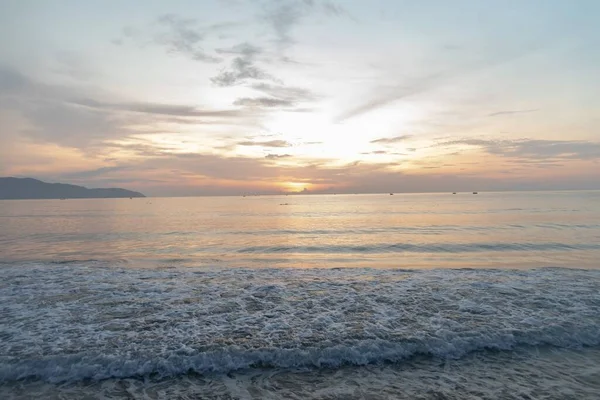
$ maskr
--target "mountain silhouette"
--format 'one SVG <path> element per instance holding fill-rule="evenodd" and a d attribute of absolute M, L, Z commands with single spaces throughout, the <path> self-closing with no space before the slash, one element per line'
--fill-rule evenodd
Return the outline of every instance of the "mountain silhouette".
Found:
<path fill-rule="evenodd" d="M 110 198 L 147 197 L 141 193 L 120 188 L 105 188 L 91 189 L 81 186 L 58 183 L 48 183 L 35 179 L 28 178 L 0 177 L 0 199 L 50 199 L 73 198 Z"/>

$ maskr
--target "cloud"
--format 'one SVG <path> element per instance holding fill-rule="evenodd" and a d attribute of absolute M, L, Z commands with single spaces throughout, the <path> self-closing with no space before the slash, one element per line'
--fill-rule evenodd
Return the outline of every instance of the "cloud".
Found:
<path fill-rule="evenodd" d="M 292 30 L 311 14 L 321 13 L 327 16 L 340 16 L 346 14 L 345 10 L 335 2 L 328 0 L 268 0 L 263 3 L 263 10 L 261 18 L 269 24 L 275 33 L 278 46 L 282 50 L 296 41 L 292 36 Z"/>
<path fill-rule="evenodd" d="M 264 10 L 263 19 L 270 24 L 275 33 L 280 46 L 285 46 L 294 42 L 291 36 L 291 32 L 296 25 L 308 14 L 313 6 L 313 2 L 309 1 L 270 1 L 266 3 Z"/>
<path fill-rule="evenodd" d="M 217 53 L 227 55 L 232 55 L 250 57 L 254 57 L 259 55 L 263 52 L 262 48 L 251 44 L 247 42 L 244 42 L 233 46 L 229 48 L 219 48 L 215 50 Z"/>
<path fill-rule="evenodd" d="M 320 97 L 308 89 L 296 87 L 291 87 L 280 85 L 264 83 L 257 83 L 250 86 L 252 89 L 263 92 L 271 96 L 296 102 L 311 101 L 316 100 Z"/>
<path fill-rule="evenodd" d="M 242 43 L 230 48 L 217 50 L 220 54 L 231 55 L 235 55 L 230 64 L 229 68 L 221 71 L 217 76 L 210 78 L 211 82 L 216 85 L 222 87 L 228 87 L 237 85 L 243 83 L 248 80 L 269 80 L 279 82 L 276 78 L 263 69 L 256 65 L 256 59 L 258 55 L 262 53 L 262 49 L 247 43 Z"/>
<path fill-rule="evenodd" d="M 264 157 L 267 159 L 275 159 L 288 158 L 293 156 L 289 154 L 280 154 L 282 155 L 276 154 L 268 154 Z"/>
<path fill-rule="evenodd" d="M 185 153 L 164 153 L 156 156 L 98 169 L 78 171 L 69 174 L 82 177 L 80 184 L 92 186 L 105 185 L 120 179 L 127 187 L 151 195 L 214 195 L 239 194 L 251 192 L 278 193 L 282 182 L 304 182 L 311 187 L 311 192 L 364 193 L 455 191 L 525 189 L 586 188 L 600 188 L 596 170 L 570 176 L 541 180 L 537 177 L 526 178 L 507 174 L 492 179 L 466 172 L 447 174 L 441 170 L 427 169 L 427 173 L 414 174 L 398 171 L 398 163 L 378 163 L 352 162 L 341 166 L 332 164 L 326 160 L 315 161 L 298 159 L 297 165 L 281 165 L 272 161 L 279 158 L 275 155 L 258 158 L 242 157 L 229 157 L 213 154 Z"/>
<path fill-rule="evenodd" d="M 239 22 L 227 21 L 205 26 L 201 26 L 196 19 L 182 17 L 175 14 L 165 14 L 158 17 L 152 25 L 143 29 L 139 29 L 129 26 L 123 28 L 120 37 L 112 40 L 111 42 L 116 45 L 122 45 L 128 41 L 133 41 L 140 46 L 145 46 L 148 42 L 148 37 L 150 37 L 150 43 L 164 48 L 168 53 L 173 54 L 181 55 L 194 61 L 210 63 L 217 63 L 224 60 L 220 57 L 209 53 L 202 45 L 210 35 L 221 34 L 220 32 L 234 28 L 242 24 Z"/>
<path fill-rule="evenodd" d="M 324 0 L 320 3 L 324 11 L 327 15 L 334 16 L 339 16 L 348 15 L 347 11 L 341 6 L 338 4 L 330 0 Z"/>
<path fill-rule="evenodd" d="M 412 77 L 406 80 L 409 84 L 399 85 L 386 85 L 389 87 L 383 89 L 380 87 L 373 90 L 374 94 L 370 98 L 351 108 L 337 116 L 336 121 L 339 122 L 365 114 L 374 110 L 405 98 L 434 90 L 441 86 L 448 84 L 452 80 L 462 79 L 469 75 L 489 69 L 515 60 L 540 50 L 543 46 L 539 46 L 515 49 L 504 52 L 498 51 L 491 56 L 478 62 L 467 64 L 433 73 L 420 77 Z"/>
<path fill-rule="evenodd" d="M 264 96 L 253 98 L 244 97 L 236 100 L 233 104 L 240 106 L 268 108 L 287 107 L 287 111 L 302 112 L 313 111 L 309 108 L 294 108 L 299 103 L 313 101 L 318 98 L 315 94 L 308 90 L 303 88 L 293 87 L 289 87 L 279 84 L 270 84 L 262 82 L 249 85 L 253 89 L 259 91 L 268 95 L 270 97 Z"/>
<path fill-rule="evenodd" d="M 364 152 L 360 154 L 367 155 L 375 155 L 390 154 L 386 151 L 382 150 L 377 150 L 379 151 L 365 152 Z M 391 153 L 394 154 L 398 154 L 396 153 Z"/>
<path fill-rule="evenodd" d="M 512 110 L 495 112 L 488 115 L 489 116 L 511 115 L 516 114 L 529 113 L 539 111 L 539 109 L 529 109 L 525 110 Z"/>
<path fill-rule="evenodd" d="M 4 66 L 0 66 L 0 95 L 22 90 L 26 87 L 29 86 L 30 82 L 25 76 L 15 70 Z"/>
<path fill-rule="evenodd" d="M 127 165 L 118 165 L 120 166 L 103 167 L 91 170 L 77 171 L 77 172 L 62 174 L 61 177 L 65 179 L 76 179 L 78 180 L 99 177 L 116 172 L 122 172 L 132 168 L 131 166 Z"/>
<path fill-rule="evenodd" d="M 280 99 L 265 97 L 260 97 L 258 98 L 241 98 L 236 100 L 233 104 L 238 106 L 259 107 L 273 108 L 276 107 L 290 107 L 295 104 L 290 100 Z"/>
<path fill-rule="evenodd" d="M 192 105 L 139 102 L 134 101 L 122 102 L 111 100 L 111 93 L 90 93 L 74 87 L 44 84 L 6 67 L 0 67 L 0 101 L 3 107 L 20 116 L 20 124 L 11 126 L 15 134 L 35 139 L 35 141 L 88 150 L 108 140 L 119 138 L 126 138 L 139 132 L 139 127 L 157 123 L 232 124 L 255 124 L 262 111 L 256 109 L 238 109 L 204 110 Z M 95 99 L 95 95 L 104 100 Z"/>
<path fill-rule="evenodd" d="M 106 115 L 105 113 L 58 103 L 42 103 L 40 104 L 24 104 L 20 109 L 21 113 L 33 126 L 20 132 L 26 135 L 43 142 L 54 143 L 70 147 L 85 148 L 92 143 L 102 141 L 108 138 L 114 138 L 126 135 L 124 128 L 119 120 Z"/>
<path fill-rule="evenodd" d="M 277 148 L 290 147 L 293 145 L 292 144 L 284 140 L 273 140 L 269 141 L 243 141 L 238 143 L 238 145 L 243 146 L 251 146 L 272 147 Z"/>
<path fill-rule="evenodd" d="M 343 112 L 336 117 L 336 122 L 342 122 L 348 119 L 362 115 L 393 102 L 398 101 L 406 97 L 418 94 L 431 89 L 437 84 L 441 83 L 447 74 L 437 73 L 423 77 L 412 79 L 410 84 L 406 85 L 400 85 L 390 86 L 386 88 L 378 88 L 373 96 L 369 99 Z"/>
<path fill-rule="evenodd" d="M 457 140 L 446 141 L 436 144 L 444 147 L 458 145 L 464 145 L 480 147 L 487 153 L 504 157 L 516 158 L 526 160 L 546 160 L 550 159 L 583 160 L 587 160 L 600 159 L 600 142 L 586 141 L 570 141 L 548 140 L 526 139 L 512 140 L 500 139 L 496 140 L 480 139 L 459 139 Z"/>
<path fill-rule="evenodd" d="M 411 135 L 403 135 L 399 136 L 390 138 L 382 138 L 373 140 L 369 143 L 393 144 L 391 143 L 394 143 L 403 142 L 411 139 L 415 136 Z"/>
<path fill-rule="evenodd" d="M 133 102 L 125 103 L 119 103 L 103 102 L 88 98 L 71 99 L 70 103 L 96 109 L 131 112 L 149 114 L 169 116 L 190 117 L 232 118 L 246 116 L 246 114 L 234 109 L 228 110 L 200 110 L 193 106 L 187 105 L 176 105 L 156 103 Z"/>
<path fill-rule="evenodd" d="M 76 80 L 88 80 L 96 75 L 92 70 L 86 61 L 84 56 L 76 52 L 70 51 L 60 51 L 55 54 L 55 60 L 57 67 L 53 69 L 53 71 Z"/>
<path fill-rule="evenodd" d="M 172 53 L 185 55 L 193 60 L 213 63 L 222 61 L 220 58 L 207 54 L 200 44 L 205 38 L 206 34 L 206 30 L 201 30 L 196 27 L 197 21 L 193 19 L 186 19 L 173 14 L 167 14 L 159 17 L 157 21 L 159 25 L 164 27 L 168 30 L 160 34 L 155 37 L 155 42 L 165 47 L 168 52 Z"/>

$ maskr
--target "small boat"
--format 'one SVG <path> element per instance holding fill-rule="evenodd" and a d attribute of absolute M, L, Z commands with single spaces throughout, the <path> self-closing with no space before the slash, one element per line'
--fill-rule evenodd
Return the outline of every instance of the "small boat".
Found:
<path fill-rule="evenodd" d="M 454 192 L 451 194 L 455 195 L 458 193 Z"/>
<path fill-rule="evenodd" d="M 477 192 L 473 192 L 474 195 L 477 195 L 479 193 Z"/>
<path fill-rule="evenodd" d="M 390 193 L 390 195 L 395 195 L 392 193 Z"/>

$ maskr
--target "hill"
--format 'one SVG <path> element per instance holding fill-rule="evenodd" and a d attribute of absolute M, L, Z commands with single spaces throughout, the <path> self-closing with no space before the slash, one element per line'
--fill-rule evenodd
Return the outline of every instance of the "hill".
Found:
<path fill-rule="evenodd" d="M 120 188 L 109 188 L 91 189 L 81 186 L 58 183 L 49 183 L 30 178 L 22 178 L 4 177 L 0 179 L 0 199 L 49 199 L 72 198 L 110 198 L 147 197 L 141 193 Z"/>

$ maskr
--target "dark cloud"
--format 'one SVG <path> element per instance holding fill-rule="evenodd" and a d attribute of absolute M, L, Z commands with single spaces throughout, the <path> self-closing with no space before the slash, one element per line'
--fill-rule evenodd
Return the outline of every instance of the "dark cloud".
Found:
<path fill-rule="evenodd" d="M 259 107 L 271 108 L 278 107 L 290 107 L 295 104 L 290 100 L 273 98 L 265 97 L 260 97 L 258 98 L 241 98 L 236 100 L 233 104 L 238 106 Z"/>
<path fill-rule="evenodd" d="M 492 116 L 509 115 L 518 114 L 529 113 L 539 111 L 539 109 L 528 109 L 526 110 L 512 110 L 495 112 L 488 115 L 488 116 Z"/>
<path fill-rule="evenodd" d="M 390 138 L 382 138 L 373 140 L 369 143 L 390 144 L 397 143 L 406 141 L 411 139 L 415 136 L 411 135 L 403 135 L 399 136 Z"/>
<path fill-rule="evenodd" d="M 282 155 L 276 154 L 268 154 L 264 157 L 267 159 L 275 159 L 288 158 L 293 156 L 289 154 L 280 154 Z"/>
<path fill-rule="evenodd" d="M 506 140 L 506 139 L 491 140 L 483 139 L 458 139 L 438 143 L 437 146 L 443 146 L 464 145 L 480 147 L 487 153 L 504 157 L 508 157 L 526 160 L 570 159 L 573 160 L 591 160 L 600 158 L 600 142 L 584 141 L 537 140 L 533 139 Z"/>
<path fill-rule="evenodd" d="M 270 147 L 277 148 L 290 147 L 293 145 L 292 144 L 284 140 L 273 140 L 269 141 L 243 141 L 238 143 L 238 145 L 245 146 L 253 146 Z"/>
<path fill-rule="evenodd" d="M 216 76 L 211 78 L 213 84 L 222 87 L 234 86 L 245 82 L 248 80 L 269 80 L 279 82 L 276 78 L 260 67 L 256 64 L 258 55 L 262 53 L 262 49 L 247 43 L 243 43 L 228 49 L 219 49 L 220 54 L 229 55 L 235 55 L 230 64 L 229 68 L 223 70 Z"/>

